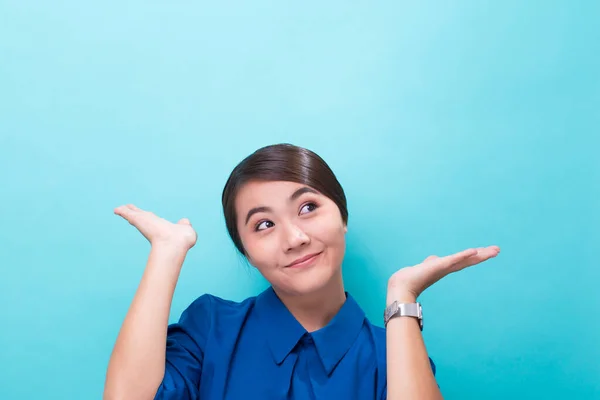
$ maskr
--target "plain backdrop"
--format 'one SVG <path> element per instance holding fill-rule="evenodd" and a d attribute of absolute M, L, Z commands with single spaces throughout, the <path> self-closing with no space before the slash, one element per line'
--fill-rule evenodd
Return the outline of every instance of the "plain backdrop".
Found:
<path fill-rule="evenodd" d="M 246 155 L 266 144 L 288 142 L 314 150 L 329 163 L 347 192 L 350 216 L 344 270 L 346 285 L 374 323 L 381 324 L 387 278 L 401 266 L 417 264 L 430 254 L 442 256 L 470 247 L 500 245 L 500 257 L 446 278 L 423 293 L 426 344 L 438 368 L 438 381 L 447 399 L 600 399 L 599 245 L 600 156 L 600 3 L 593 1 L 447 1 L 211 2 L 109 1 L 95 4 L 79 1 L 38 2 L 0 0 L 0 399 L 99 399 L 110 352 L 145 265 L 150 245 L 135 229 L 113 214 L 114 207 L 131 202 L 173 221 L 188 216 L 200 236 L 185 262 L 172 307 L 172 323 L 195 298 L 206 292 L 237 301 L 256 294 L 267 285 L 236 253 L 226 233 L 220 202 L 221 191 L 231 169 Z"/>

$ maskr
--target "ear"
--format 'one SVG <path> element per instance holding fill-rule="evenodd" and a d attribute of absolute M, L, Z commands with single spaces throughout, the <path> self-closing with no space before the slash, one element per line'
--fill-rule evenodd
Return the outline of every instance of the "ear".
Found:
<path fill-rule="evenodd" d="M 348 229 L 347 224 L 344 224 L 344 233 L 347 233 Z"/>

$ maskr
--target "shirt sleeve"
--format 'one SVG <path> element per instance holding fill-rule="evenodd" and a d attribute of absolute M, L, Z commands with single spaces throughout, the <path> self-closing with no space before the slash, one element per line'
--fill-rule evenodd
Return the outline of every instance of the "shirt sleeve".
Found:
<path fill-rule="evenodd" d="M 384 388 L 382 393 L 381 400 L 386 400 L 387 398 L 387 380 Z M 432 370 L 434 376 L 435 378 L 436 372 L 436 366 L 433 360 L 429 357 L 429 359 Z M 438 387 L 439 389 L 439 385 L 438 383 Z"/>
<path fill-rule="evenodd" d="M 430 357 L 429 359 L 430 363 L 434 377 L 435 377 L 436 373 L 436 366 L 434 362 Z"/>
<path fill-rule="evenodd" d="M 173 324 L 169 325 L 167 333 L 165 374 L 155 396 L 155 400 L 168 400 L 172 399 L 195 400 L 199 398 L 199 388 L 204 356 L 204 351 L 211 325 L 211 317 L 212 303 L 210 295 L 203 295 L 193 302 L 182 314 L 178 322 Z"/>

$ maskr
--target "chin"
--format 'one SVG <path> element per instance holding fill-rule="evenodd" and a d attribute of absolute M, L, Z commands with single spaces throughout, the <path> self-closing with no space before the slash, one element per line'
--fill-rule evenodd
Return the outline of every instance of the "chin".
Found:
<path fill-rule="evenodd" d="M 337 280 L 337 275 L 342 272 L 337 268 L 329 268 L 322 265 L 316 265 L 309 270 L 295 272 L 290 276 L 286 273 L 285 279 L 280 279 L 270 282 L 279 290 L 289 295 L 299 296 L 317 293 L 329 287 L 334 285 Z"/>

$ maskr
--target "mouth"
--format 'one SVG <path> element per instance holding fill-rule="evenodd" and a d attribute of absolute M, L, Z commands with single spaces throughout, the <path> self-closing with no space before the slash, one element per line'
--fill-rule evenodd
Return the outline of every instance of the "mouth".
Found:
<path fill-rule="evenodd" d="M 287 268 L 299 268 L 308 266 L 313 264 L 314 262 L 322 252 L 318 252 L 320 253 L 314 253 L 298 259 L 293 262 L 286 267 Z"/>

